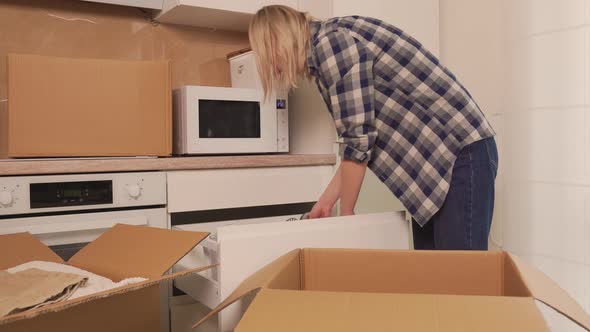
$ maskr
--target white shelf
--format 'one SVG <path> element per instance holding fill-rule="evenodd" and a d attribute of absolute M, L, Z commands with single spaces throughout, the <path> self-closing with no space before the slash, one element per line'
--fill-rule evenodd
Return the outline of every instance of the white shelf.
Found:
<path fill-rule="evenodd" d="M 332 0 L 318 0 L 314 1 L 308 0 L 226 0 L 222 1 L 210 0 L 164 0 L 162 11 L 156 15 L 155 19 L 160 22 L 234 31 L 247 31 L 249 22 L 252 16 L 257 10 L 266 5 L 277 4 L 289 6 L 299 10 L 308 12 L 315 17 L 323 19 L 331 16 Z"/>

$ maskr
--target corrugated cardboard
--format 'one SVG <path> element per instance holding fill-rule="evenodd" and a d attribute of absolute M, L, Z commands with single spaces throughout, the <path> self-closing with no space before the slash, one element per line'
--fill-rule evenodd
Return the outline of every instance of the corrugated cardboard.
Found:
<path fill-rule="evenodd" d="M 259 291 L 237 327 L 237 332 L 272 331 L 387 331 L 445 332 L 468 331 L 490 332 L 505 331 L 549 331 L 543 318 L 535 304 L 535 300 L 543 301 L 590 332 L 590 316 L 564 291 L 546 276 L 514 256 L 504 252 L 440 252 L 418 251 L 332 249 L 299 249 L 279 258 L 247 279 L 224 301 L 196 326 L 235 301 L 253 292 Z"/>
<path fill-rule="evenodd" d="M 165 280 L 171 280 L 181 276 L 207 269 L 206 267 L 169 275 L 164 275 L 176 262 L 206 237 L 209 233 L 180 231 L 118 224 L 104 233 L 77 254 L 67 263 L 116 280 L 129 277 L 146 277 L 146 281 L 61 302 L 0 318 L 0 331 L 135 331 L 159 331 L 160 304 L 159 297 L 159 284 Z M 51 250 L 29 234 L 21 233 L 0 236 L 0 269 L 22 264 L 32 260 L 47 260 L 60 261 Z"/>
<path fill-rule="evenodd" d="M 8 58 L 8 156 L 16 157 L 124 156 L 148 155 L 167 156 L 171 154 L 171 91 L 170 68 L 168 61 L 130 61 L 66 58 L 10 54 Z"/>

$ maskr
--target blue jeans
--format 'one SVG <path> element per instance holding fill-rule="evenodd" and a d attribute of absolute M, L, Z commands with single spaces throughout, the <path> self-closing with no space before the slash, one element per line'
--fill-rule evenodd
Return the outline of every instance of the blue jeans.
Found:
<path fill-rule="evenodd" d="M 413 236 L 415 249 L 420 250 L 487 250 L 494 205 L 494 183 L 498 167 L 498 154 L 495 139 L 492 137 L 472 143 L 461 150 L 454 165 L 449 191 L 441 209 L 422 228 L 413 220 Z"/>

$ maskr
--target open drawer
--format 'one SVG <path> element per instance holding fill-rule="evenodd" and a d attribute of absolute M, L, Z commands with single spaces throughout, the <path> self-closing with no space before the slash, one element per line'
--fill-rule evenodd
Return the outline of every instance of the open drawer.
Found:
<path fill-rule="evenodd" d="M 273 260 L 294 249 L 304 247 L 329 248 L 405 249 L 409 249 L 409 226 L 402 212 L 385 213 L 309 220 L 284 221 L 276 222 L 277 217 L 226 222 L 195 224 L 174 226 L 179 229 L 211 232 L 212 236 L 177 263 L 174 269 L 178 271 L 216 262 L 219 266 L 206 274 L 195 275 L 175 281 L 175 285 L 194 299 L 212 308 L 225 298 L 246 278 Z M 247 300 L 234 304 L 219 314 L 219 331 L 232 331 L 248 305 Z"/>

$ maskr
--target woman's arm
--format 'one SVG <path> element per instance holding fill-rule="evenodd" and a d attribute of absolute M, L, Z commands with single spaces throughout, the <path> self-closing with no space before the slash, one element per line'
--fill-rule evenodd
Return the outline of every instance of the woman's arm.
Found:
<path fill-rule="evenodd" d="M 367 166 L 367 163 L 358 163 L 354 161 L 347 160 L 343 160 L 340 167 L 341 171 L 341 176 L 340 209 L 340 216 L 352 215 L 354 214 L 354 210 L 358 197 L 363 181 Z"/>
<path fill-rule="evenodd" d="M 340 197 L 341 189 L 342 169 L 342 165 L 340 165 L 329 184 L 326 188 L 316 204 L 313 207 L 309 214 L 309 218 L 313 219 L 317 218 L 330 217 L 333 207 Z"/>

